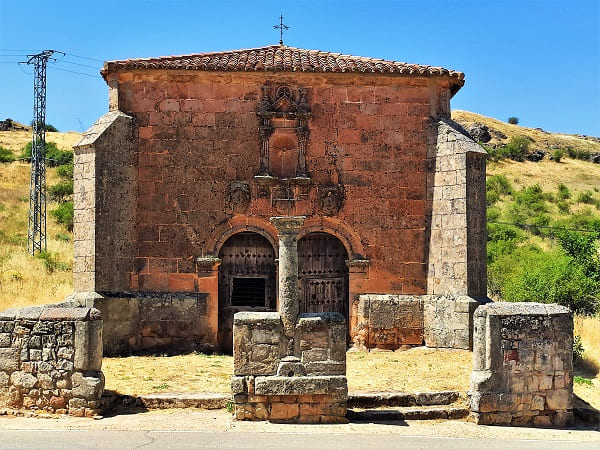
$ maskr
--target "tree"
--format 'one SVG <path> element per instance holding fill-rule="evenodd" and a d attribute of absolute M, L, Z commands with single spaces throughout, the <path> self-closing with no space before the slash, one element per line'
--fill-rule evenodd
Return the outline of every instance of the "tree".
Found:
<path fill-rule="evenodd" d="M 517 117 L 509 117 L 507 121 L 510 125 L 511 124 L 517 125 L 519 122 L 519 118 Z"/>

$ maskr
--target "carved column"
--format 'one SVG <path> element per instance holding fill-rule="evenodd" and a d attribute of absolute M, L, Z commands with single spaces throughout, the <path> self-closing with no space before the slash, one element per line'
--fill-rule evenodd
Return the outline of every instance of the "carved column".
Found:
<path fill-rule="evenodd" d="M 306 177 L 306 147 L 309 134 L 309 127 L 308 129 L 306 118 L 300 117 L 298 120 L 298 126 L 296 130 L 298 138 L 298 156 L 297 171 L 296 176 L 301 177 Z"/>
<path fill-rule="evenodd" d="M 273 131 L 271 124 L 271 119 L 268 117 L 260 117 L 260 123 L 259 132 L 261 144 L 260 157 L 260 162 L 259 175 L 269 175 L 269 139 Z"/>
<path fill-rule="evenodd" d="M 304 222 L 305 217 L 301 216 L 291 216 L 286 217 L 272 217 L 270 220 L 278 231 L 279 245 L 279 274 L 278 278 L 279 308 L 286 336 L 293 337 L 297 318 L 299 310 L 298 267 L 297 236 L 300 229 Z"/>

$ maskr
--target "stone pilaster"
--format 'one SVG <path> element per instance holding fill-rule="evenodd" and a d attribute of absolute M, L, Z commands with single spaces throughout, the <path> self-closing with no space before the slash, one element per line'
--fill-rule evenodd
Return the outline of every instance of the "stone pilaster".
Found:
<path fill-rule="evenodd" d="M 294 337 L 296 322 L 299 311 L 298 268 L 297 237 L 300 229 L 304 222 L 305 217 L 301 216 L 292 216 L 290 217 L 272 217 L 270 220 L 278 231 L 279 245 L 279 275 L 278 277 L 279 307 L 286 337 Z"/>

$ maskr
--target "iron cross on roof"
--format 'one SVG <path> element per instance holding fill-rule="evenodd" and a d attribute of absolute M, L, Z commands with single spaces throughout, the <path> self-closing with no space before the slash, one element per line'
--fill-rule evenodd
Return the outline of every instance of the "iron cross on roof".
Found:
<path fill-rule="evenodd" d="M 280 31 L 280 40 L 279 44 L 282 45 L 283 45 L 283 32 L 284 30 L 288 30 L 290 27 L 286 26 L 288 25 L 283 24 L 283 17 L 284 16 L 280 15 L 280 24 L 274 26 L 274 29 L 279 29 Z"/>

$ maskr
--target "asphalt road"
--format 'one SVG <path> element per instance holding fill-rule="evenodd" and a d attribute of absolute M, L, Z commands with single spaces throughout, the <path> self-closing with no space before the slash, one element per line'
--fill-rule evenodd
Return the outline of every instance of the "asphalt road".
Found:
<path fill-rule="evenodd" d="M 532 450 L 588 450 L 599 450 L 599 442 L 486 439 L 385 435 L 378 434 L 338 433 L 280 433 L 234 432 L 180 431 L 126 431 L 104 430 L 2 430 L 0 434 L 0 449 L 7 450 L 41 449 L 46 450 L 73 449 L 145 449 L 234 449 L 238 450 L 253 449 L 270 450 L 293 449 L 311 450 L 332 449 L 413 449 L 418 450 L 449 449 L 505 450 L 509 449 Z"/>

